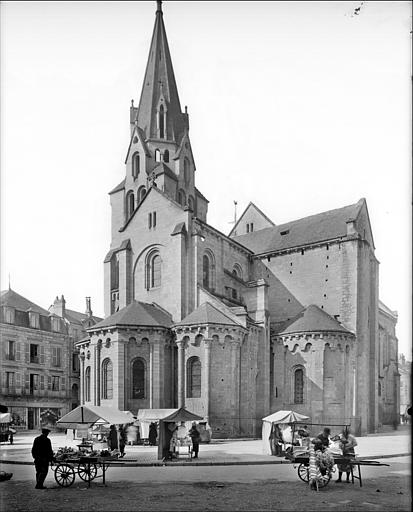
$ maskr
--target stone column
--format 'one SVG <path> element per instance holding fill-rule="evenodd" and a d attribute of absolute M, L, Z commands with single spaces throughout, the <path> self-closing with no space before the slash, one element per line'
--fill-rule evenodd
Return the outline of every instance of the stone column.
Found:
<path fill-rule="evenodd" d="M 79 354 L 80 372 L 80 404 L 84 406 L 85 400 L 85 355 L 86 354 L 83 353 Z"/>
<path fill-rule="evenodd" d="M 153 394 L 154 396 L 153 389 L 153 381 L 154 373 L 153 369 L 154 361 L 154 344 L 151 340 L 149 343 L 150 352 L 149 369 L 149 399 L 150 404 L 149 406 L 152 410 L 153 406 Z"/>
<path fill-rule="evenodd" d="M 239 370 L 240 358 L 240 340 L 231 340 L 231 370 L 233 373 L 233 412 L 234 416 L 233 421 L 233 427 L 238 434 L 240 430 L 240 374 Z"/>
<path fill-rule="evenodd" d="M 99 340 L 95 349 L 95 362 L 96 366 L 95 381 L 96 396 L 95 401 L 95 405 L 100 406 L 101 402 L 101 352 L 102 342 L 103 341 Z"/>
<path fill-rule="evenodd" d="M 185 340 L 180 340 L 176 342 L 178 349 L 178 408 L 185 406 L 185 370 L 184 366 L 185 350 Z"/>
<path fill-rule="evenodd" d="M 205 360 L 204 369 L 204 390 L 205 412 L 205 418 L 208 424 L 209 423 L 210 409 L 209 404 L 210 406 L 210 373 L 211 351 L 212 339 L 204 339 L 204 362 Z"/>

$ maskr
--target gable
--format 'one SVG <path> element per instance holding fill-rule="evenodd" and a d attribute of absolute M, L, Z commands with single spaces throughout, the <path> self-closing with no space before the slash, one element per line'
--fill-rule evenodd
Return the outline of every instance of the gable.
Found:
<path fill-rule="evenodd" d="M 360 208 L 357 217 L 355 221 L 356 230 L 364 240 L 365 238 L 374 251 L 375 250 L 373 235 L 369 217 L 367 205 L 366 200 L 362 199 L 359 203 L 360 203 Z"/>
<path fill-rule="evenodd" d="M 250 202 L 232 229 L 229 234 L 230 238 L 232 236 L 242 235 L 246 233 L 259 231 L 263 229 L 276 226 L 254 203 Z"/>

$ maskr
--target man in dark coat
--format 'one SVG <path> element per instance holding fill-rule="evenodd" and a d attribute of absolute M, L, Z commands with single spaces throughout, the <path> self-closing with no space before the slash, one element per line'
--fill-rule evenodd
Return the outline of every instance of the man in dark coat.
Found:
<path fill-rule="evenodd" d="M 194 458 L 198 458 L 199 447 L 200 437 L 201 437 L 199 432 L 196 427 L 196 423 L 194 421 L 191 428 L 189 432 L 189 436 L 191 437 L 194 456 Z"/>
<path fill-rule="evenodd" d="M 36 471 L 36 489 L 45 489 L 44 482 L 48 473 L 49 463 L 53 461 L 54 456 L 50 439 L 48 437 L 50 430 L 46 428 L 42 428 L 42 434 L 35 438 L 32 449 L 32 457 L 33 455 Z"/>

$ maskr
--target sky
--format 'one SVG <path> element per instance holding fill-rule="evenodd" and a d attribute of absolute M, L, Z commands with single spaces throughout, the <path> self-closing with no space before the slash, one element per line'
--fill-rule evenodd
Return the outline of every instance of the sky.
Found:
<path fill-rule="evenodd" d="M 251 200 L 278 224 L 354 203 L 366 197 L 380 269 L 380 299 L 398 314 L 399 351 L 410 355 L 411 349 L 411 2 L 364 2 L 357 16 L 354 12 L 361 2 L 167 2 L 163 3 L 164 19 L 182 108 L 188 106 L 191 142 L 196 165 L 196 185 L 209 200 L 208 223 L 229 234 L 234 216 L 234 199 L 238 202 L 238 217 Z M 103 317 L 103 260 L 110 246 L 110 206 L 108 192 L 124 178 L 124 161 L 129 142 L 129 109 L 131 98 L 138 104 L 155 17 L 156 2 L 4 2 L 1 7 L 1 289 L 11 288 L 46 309 L 57 295 L 64 294 L 69 309 L 85 311 L 85 296 L 91 296 L 93 313 Z"/>

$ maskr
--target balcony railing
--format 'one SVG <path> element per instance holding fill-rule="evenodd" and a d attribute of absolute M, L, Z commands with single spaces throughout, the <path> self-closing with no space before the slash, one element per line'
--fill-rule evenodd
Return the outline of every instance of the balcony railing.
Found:
<path fill-rule="evenodd" d="M 30 356 L 30 363 L 34 363 L 39 364 L 39 357 L 37 356 Z"/>

